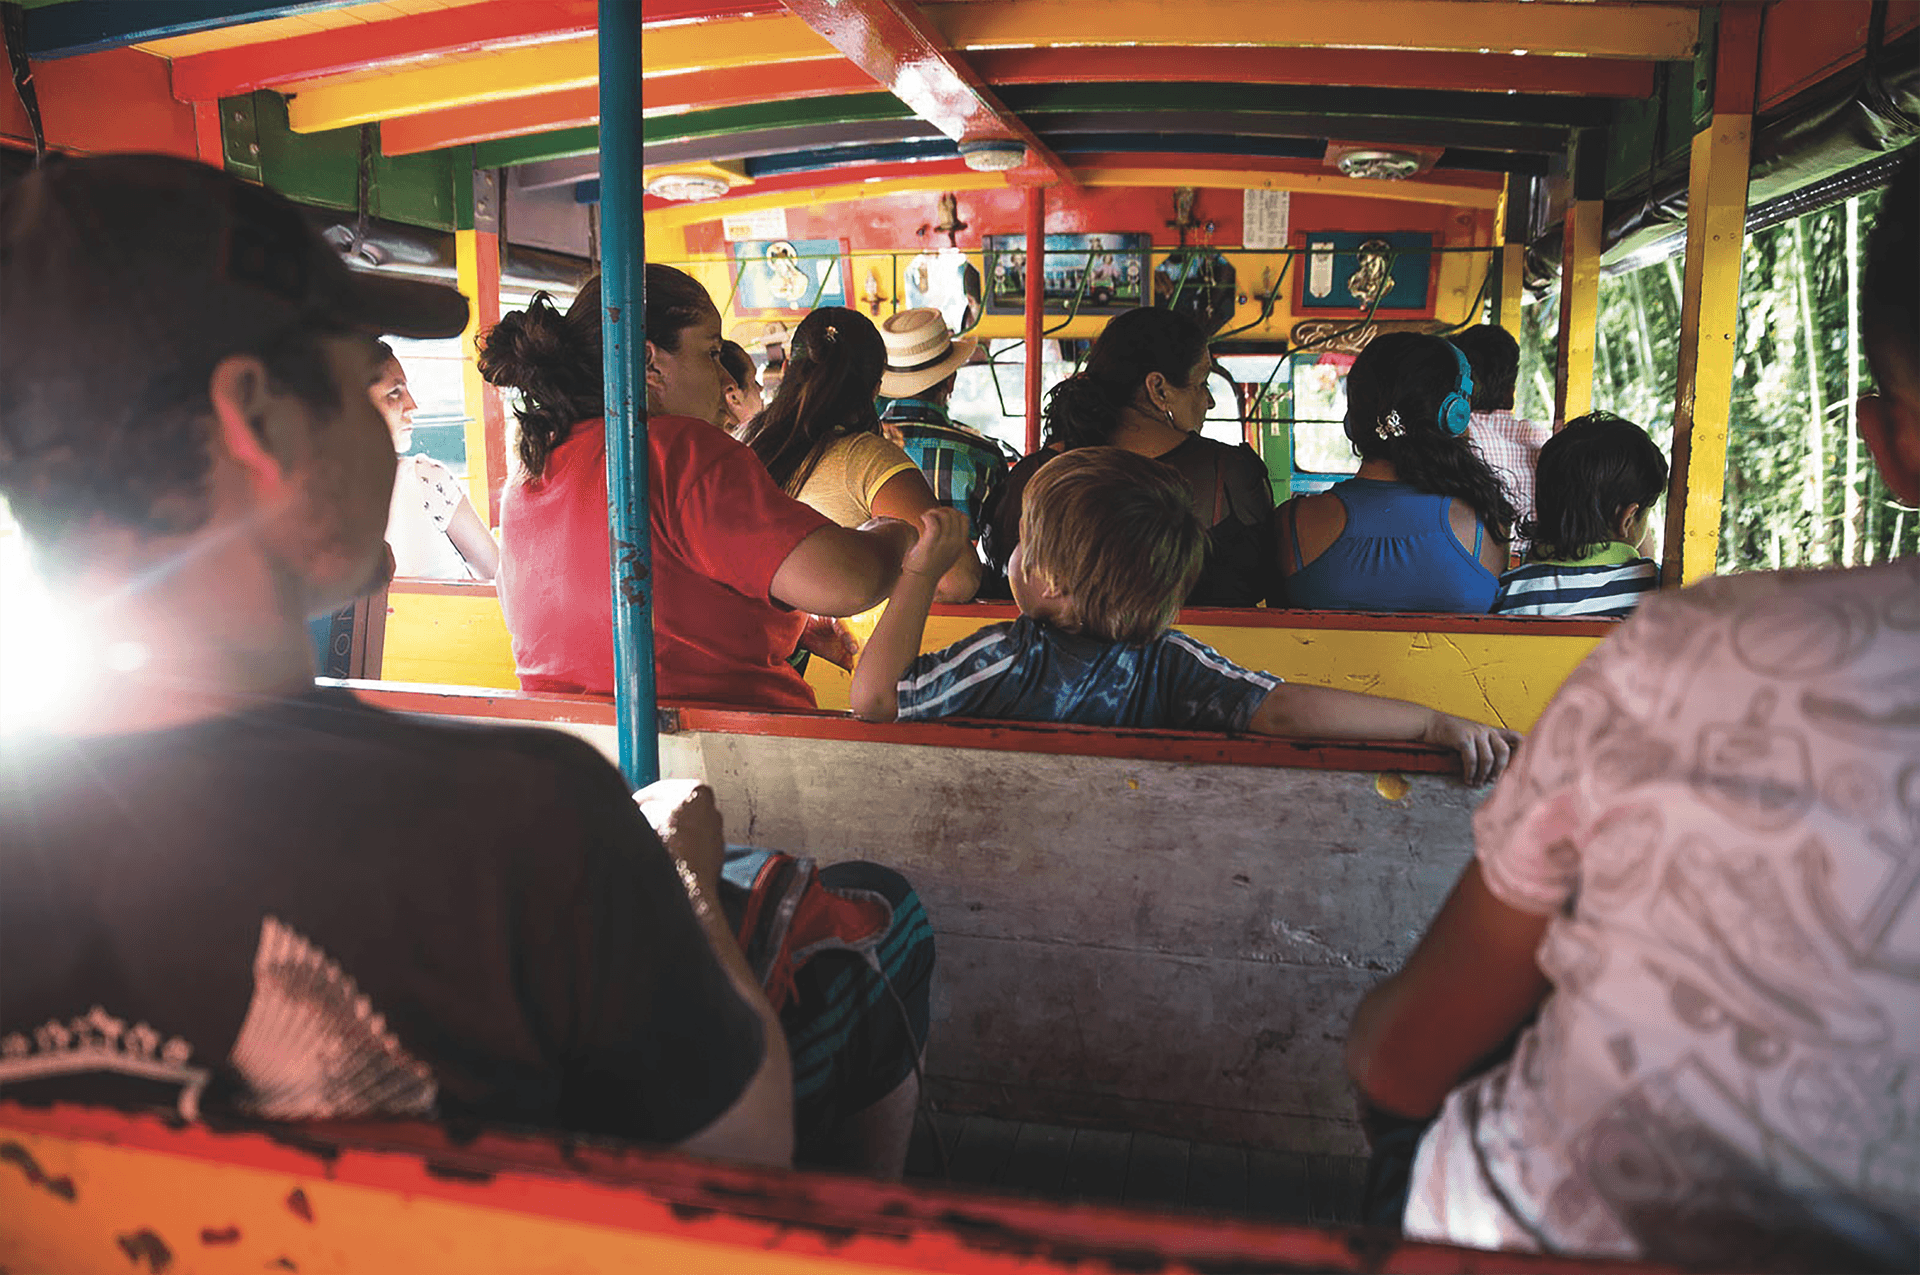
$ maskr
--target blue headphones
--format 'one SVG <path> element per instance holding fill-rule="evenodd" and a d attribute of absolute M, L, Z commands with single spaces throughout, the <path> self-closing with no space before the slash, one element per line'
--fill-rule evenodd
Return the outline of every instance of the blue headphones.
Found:
<path fill-rule="evenodd" d="M 1469 361 L 1457 346 L 1447 341 L 1447 348 L 1451 351 L 1459 366 L 1458 386 L 1442 400 L 1438 410 L 1438 420 L 1448 434 L 1457 437 L 1463 435 L 1469 427 L 1471 416 L 1470 397 L 1474 388 Z"/>

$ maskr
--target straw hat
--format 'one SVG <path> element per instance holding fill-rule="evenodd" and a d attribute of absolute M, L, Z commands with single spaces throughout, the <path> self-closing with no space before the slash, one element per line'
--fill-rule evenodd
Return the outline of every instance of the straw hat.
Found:
<path fill-rule="evenodd" d="M 880 329 L 887 353 L 887 367 L 881 381 L 880 394 L 890 398 L 909 397 L 939 383 L 973 356 L 978 342 L 971 336 L 955 341 L 938 309 L 916 308 L 898 312 L 881 322 Z"/>

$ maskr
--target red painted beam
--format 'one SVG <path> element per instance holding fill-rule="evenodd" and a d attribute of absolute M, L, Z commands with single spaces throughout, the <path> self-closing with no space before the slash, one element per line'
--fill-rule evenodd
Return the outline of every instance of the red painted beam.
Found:
<path fill-rule="evenodd" d="M 193 109 L 176 101 L 169 91 L 166 60 L 137 49 L 122 47 L 66 58 L 32 62 L 33 82 L 37 90 L 47 145 L 51 150 L 83 154 L 126 151 L 158 152 L 193 158 L 201 156 L 202 134 Z M 10 88 L 0 91 L 0 144 L 31 149 L 32 130 L 16 94 Z M 211 159 L 218 163 L 217 121 Z"/>
<path fill-rule="evenodd" d="M 643 110 L 648 114 L 711 109 L 768 102 L 872 92 L 875 86 L 871 75 L 847 61 L 810 60 L 802 62 L 771 63 L 646 77 L 642 89 Z"/>
<path fill-rule="evenodd" d="M 711 20 L 762 16 L 785 13 L 785 6 L 778 0 L 642 0 L 642 27 Z"/>
<path fill-rule="evenodd" d="M 1453 750 L 1415 743 L 1317 740 L 1170 730 L 1127 729 L 1056 724 L 955 719 L 932 722 L 870 723 L 838 713 L 775 711 L 700 704 L 661 703 L 662 733 L 706 732 L 744 736 L 945 747 L 1064 756 L 1362 772 L 1391 771 L 1457 775 L 1459 759 Z M 347 684 L 360 700 L 391 711 L 524 722 L 612 725 L 615 710 L 611 698 L 527 694 L 523 692 L 356 681 Z"/>
<path fill-rule="evenodd" d="M 1006 108 L 978 74 L 948 48 L 943 37 L 909 0 L 785 0 L 789 10 L 923 118 L 956 142 L 1007 138 L 1027 145 L 1030 163 L 1043 167 L 1069 186 L 1076 184 L 1071 170 L 1021 119 Z"/>
<path fill-rule="evenodd" d="M 582 126 L 599 122 L 598 87 L 590 86 L 540 94 L 501 99 L 467 106 L 390 119 L 381 123 L 381 150 L 384 155 L 395 156 Z"/>
<path fill-rule="evenodd" d="M 597 0 L 516 0 L 512 3 L 471 5 L 177 58 L 172 62 L 173 94 L 180 101 L 212 100 L 265 88 L 453 55 L 579 37 L 597 30 Z"/>
<path fill-rule="evenodd" d="M 1090 82 L 1177 82 L 1275 85 L 1384 87 L 1462 91 L 1515 92 L 1630 98 L 1651 97 L 1654 71 L 1653 63 L 1604 59 L 1527 57 L 1504 54 L 1433 53 L 1386 50 L 1264 48 L 1204 48 L 1131 46 L 994 49 L 969 52 L 966 60 L 990 84 L 1044 84 Z"/>

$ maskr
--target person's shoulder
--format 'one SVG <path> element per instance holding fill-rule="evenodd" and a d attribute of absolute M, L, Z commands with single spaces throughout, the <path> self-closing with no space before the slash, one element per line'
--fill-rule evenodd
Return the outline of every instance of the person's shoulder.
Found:
<path fill-rule="evenodd" d="M 595 748 L 575 736 L 550 728 L 448 720 L 421 715 L 396 713 L 360 702 L 349 691 L 321 691 L 296 702 L 309 721 L 334 733 L 346 748 L 355 749 L 389 769 L 396 781 L 386 799 L 394 804 L 431 804 L 448 799 L 449 790 L 460 790 L 464 798 L 483 801 L 530 800 L 546 804 L 568 800 L 588 788 L 619 795 L 625 788 L 619 774 Z"/>
<path fill-rule="evenodd" d="M 921 673 L 949 671 L 971 661 L 990 662 L 1007 654 L 1034 644 L 1043 628 L 1024 615 L 1014 620 L 989 624 L 943 648 L 918 656 L 912 664 Z"/>
<path fill-rule="evenodd" d="M 846 434 L 828 449 L 828 455 L 839 454 L 845 456 L 850 463 L 858 464 L 898 462 L 912 464 L 911 459 L 901 447 L 882 434 L 869 432 Z"/>
<path fill-rule="evenodd" d="M 1149 654 L 1196 665 L 1210 672 L 1233 677 L 1242 677 L 1253 673 L 1223 655 L 1205 643 L 1177 628 L 1170 628 L 1147 644 Z"/>

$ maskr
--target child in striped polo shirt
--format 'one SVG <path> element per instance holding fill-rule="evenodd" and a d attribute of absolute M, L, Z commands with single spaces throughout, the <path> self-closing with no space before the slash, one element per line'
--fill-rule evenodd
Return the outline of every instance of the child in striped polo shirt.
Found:
<path fill-rule="evenodd" d="M 1538 459 L 1534 518 L 1523 523 L 1523 533 L 1532 541 L 1525 562 L 1503 576 L 1491 609 L 1494 614 L 1580 618 L 1624 618 L 1659 582 L 1659 565 L 1640 552 L 1652 507 L 1667 487 L 1668 463 L 1657 446 L 1640 426 L 1611 413 L 1597 411 L 1569 422 L 1544 445 Z"/>
<path fill-rule="evenodd" d="M 1009 580 L 1021 618 L 988 627 L 939 652 L 919 654 L 935 581 L 968 545 L 965 517 L 942 506 L 923 515 L 921 538 L 903 562 L 899 581 L 855 671 L 851 695 L 854 714 L 868 721 L 923 720 L 952 716 L 1153 729 L 1215 730 L 1300 737 L 1423 741 L 1458 751 L 1466 783 L 1486 783 L 1500 775 L 1520 738 L 1517 733 L 1415 704 L 1335 688 L 1285 683 L 1268 673 L 1244 669 L 1171 626 L 1201 567 L 1207 537 L 1180 472 L 1160 461 L 1111 447 L 1085 447 L 1048 460 L 1025 489 L 1019 544 L 1009 563 Z"/>

